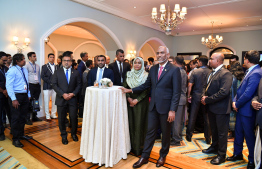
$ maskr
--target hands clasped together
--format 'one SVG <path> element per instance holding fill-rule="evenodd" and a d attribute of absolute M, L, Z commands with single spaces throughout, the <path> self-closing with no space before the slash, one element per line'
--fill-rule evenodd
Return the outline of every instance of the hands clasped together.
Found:
<path fill-rule="evenodd" d="M 64 99 L 68 101 L 69 100 L 73 97 L 74 97 L 74 93 L 64 93 L 63 96 Z"/>

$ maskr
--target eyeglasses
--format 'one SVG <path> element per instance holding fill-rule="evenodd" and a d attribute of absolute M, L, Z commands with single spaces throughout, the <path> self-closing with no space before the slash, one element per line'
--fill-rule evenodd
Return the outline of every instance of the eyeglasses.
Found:
<path fill-rule="evenodd" d="M 64 62 L 71 62 L 71 60 L 61 60 Z"/>

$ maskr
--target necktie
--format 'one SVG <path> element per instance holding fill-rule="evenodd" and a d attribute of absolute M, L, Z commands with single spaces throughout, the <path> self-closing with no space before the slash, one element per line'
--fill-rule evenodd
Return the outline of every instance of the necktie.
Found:
<path fill-rule="evenodd" d="M 122 67 L 122 63 L 121 62 L 119 63 L 120 67 L 120 74 L 122 78 L 122 71 L 123 73 Z"/>
<path fill-rule="evenodd" d="M 213 76 L 215 71 L 213 70 L 210 75 L 208 81 L 208 85 L 212 79 Z"/>
<path fill-rule="evenodd" d="M 245 72 L 244 77 L 248 74 L 249 69 L 248 68 Z"/>
<path fill-rule="evenodd" d="M 102 71 L 104 70 L 100 69 L 99 73 L 98 82 L 100 85 L 100 81 L 102 78 Z"/>
<path fill-rule="evenodd" d="M 28 92 L 28 85 L 24 72 L 22 67 L 21 69 L 23 76 L 24 79 L 27 86 L 27 94 Z"/>
<path fill-rule="evenodd" d="M 163 67 L 161 65 L 160 68 L 158 75 L 158 81 L 162 73 Z"/>
<path fill-rule="evenodd" d="M 67 68 L 66 73 L 66 78 L 68 83 L 69 85 L 69 83 L 68 70 Z"/>

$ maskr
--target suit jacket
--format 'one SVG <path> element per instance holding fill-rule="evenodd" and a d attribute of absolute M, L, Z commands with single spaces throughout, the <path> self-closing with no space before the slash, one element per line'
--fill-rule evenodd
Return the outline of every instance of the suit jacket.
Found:
<path fill-rule="evenodd" d="M 240 85 L 237 91 L 237 93 L 234 99 L 234 102 L 236 102 L 236 106 L 238 109 L 238 113 L 239 113 L 244 116 L 251 117 L 256 115 L 255 110 L 252 108 L 251 103 L 252 98 L 256 95 L 258 86 L 261 78 L 262 76 L 262 71 L 258 64 L 246 75 Z"/>
<path fill-rule="evenodd" d="M 188 77 L 184 69 L 182 68 L 180 68 L 181 78 L 181 93 L 179 103 L 179 105 L 186 105 L 187 99 L 186 100 L 187 85 L 187 81 Z"/>
<path fill-rule="evenodd" d="M 149 107 L 149 111 L 152 111 L 154 107 L 155 107 L 158 113 L 161 114 L 166 114 L 170 112 L 168 111 L 177 111 L 177 110 L 179 103 L 181 92 L 181 75 L 180 70 L 178 67 L 174 66 L 170 63 L 167 63 L 158 81 L 158 74 L 159 64 L 158 64 L 154 66 L 150 69 L 148 77 L 144 84 L 132 89 L 133 93 L 139 93 L 151 87 L 151 99 Z"/>
<path fill-rule="evenodd" d="M 63 68 L 59 68 L 53 75 L 51 81 L 51 85 L 57 94 L 56 96 L 56 100 L 55 104 L 58 106 L 64 106 L 67 104 L 75 106 L 77 106 L 77 94 L 80 92 L 81 88 L 81 79 L 78 71 L 71 68 L 71 72 L 69 84 L 68 84 L 65 73 Z M 63 98 L 63 94 L 66 93 L 73 93 L 76 95 L 68 101 L 67 101 Z"/>
<path fill-rule="evenodd" d="M 8 70 L 8 67 L 4 66 L 1 66 L 3 67 L 0 71 L 2 70 L 2 72 L 0 72 L 0 87 L 4 90 L 6 90 L 6 79 L 5 74 Z M 0 93 L 0 100 L 2 98 L 6 98 L 6 97 L 1 91 Z"/>
<path fill-rule="evenodd" d="M 113 70 L 114 76 L 114 82 L 113 80 L 114 85 L 122 86 L 120 73 L 119 70 L 116 60 L 115 62 L 108 65 L 108 68 L 112 70 Z M 128 63 L 124 62 L 123 63 L 123 70 L 122 75 L 123 81 L 126 77 L 126 75 L 127 71 L 128 71 L 132 70 L 130 69 L 130 65 Z"/>
<path fill-rule="evenodd" d="M 224 69 L 223 67 L 214 74 L 209 86 L 207 85 L 205 85 L 205 92 L 206 96 L 208 96 L 205 100 L 205 101 L 208 106 L 209 111 L 210 111 L 215 114 L 229 114 L 231 111 L 231 103 L 230 90 L 232 83 L 233 78 L 231 73 L 226 69 Z M 208 76 L 209 77 L 210 73 Z"/>
<path fill-rule="evenodd" d="M 51 85 L 51 81 L 52 75 L 55 73 L 53 72 L 52 71 L 52 70 L 49 64 L 48 63 L 42 66 L 41 75 L 42 80 L 44 81 L 43 86 L 43 90 L 47 90 L 52 89 Z M 57 67 L 59 66 L 55 65 L 55 71 L 59 68 Z"/>
<path fill-rule="evenodd" d="M 84 61 L 81 61 L 78 66 L 77 70 L 79 73 L 81 79 L 82 77 L 83 72 L 87 69 L 87 68 L 83 62 Z"/>
<path fill-rule="evenodd" d="M 253 101 L 257 101 L 261 103 L 262 103 L 262 99 L 261 101 L 262 97 L 262 80 L 261 78 L 259 84 L 257 94 L 252 100 Z M 262 129 L 262 108 L 258 110 L 256 116 L 256 124 L 258 124 L 261 129 Z"/>
<path fill-rule="evenodd" d="M 89 86 L 93 86 L 97 76 L 97 70 L 98 68 L 96 67 L 92 69 L 91 69 L 88 74 L 88 83 L 87 81 L 88 85 L 87 87 Z M 114 74 L 112 70 L 105 67 L 102 78 L 107 78 L 111 79 L 112 82 L 114 82 Z"/>

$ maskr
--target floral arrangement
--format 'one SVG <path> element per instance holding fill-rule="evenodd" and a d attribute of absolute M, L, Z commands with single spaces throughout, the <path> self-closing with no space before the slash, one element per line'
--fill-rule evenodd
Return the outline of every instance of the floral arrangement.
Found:
<path fill-rule="evenodd" d="M 113 81 L 112 83 L 111 79 L 106 78 L 102 78 L 100 81 L 100 84 L 101 82 L 102 86 L 111 87 L 113 86 Z"/>

